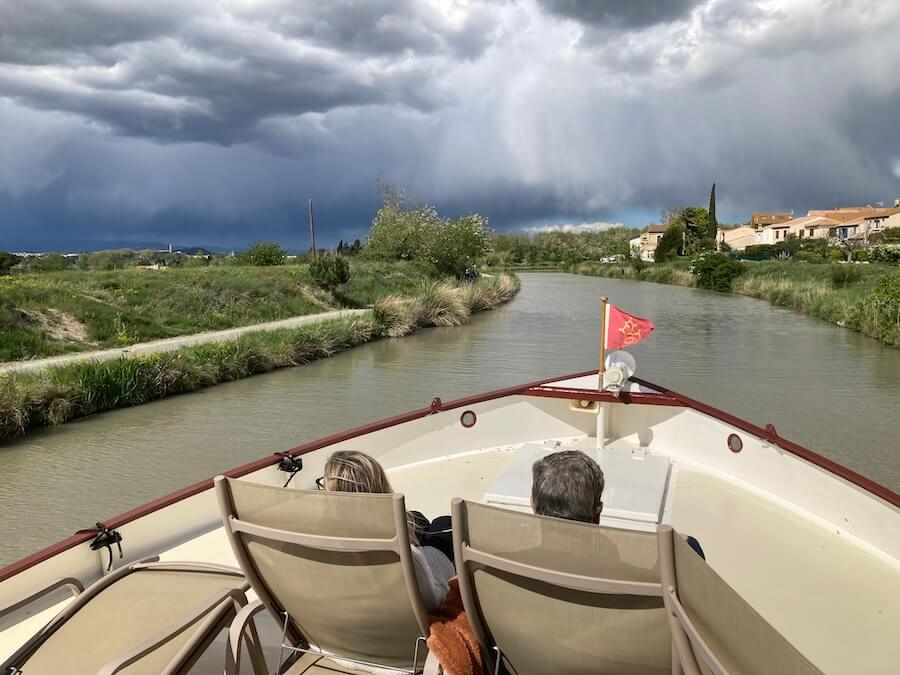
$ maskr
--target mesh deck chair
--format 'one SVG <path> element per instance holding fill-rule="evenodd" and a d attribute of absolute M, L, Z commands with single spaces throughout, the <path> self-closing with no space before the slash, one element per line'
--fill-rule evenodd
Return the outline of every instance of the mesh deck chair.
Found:
<path fill-rule="evenodd" d="M 229 668 L 238 672 L 242 630 L 254 613 L 264 606 L 284 629 L 286 639 L 302 657 L 287 672 L 346 672 L 327 657 L 402 672 L 413 672 L 415 660 L 425 661 L 424 639 L 428 634 L 428 616 L 418 590 L 411 550 L 403 495 L 348 493 L 286 489 L 219 477 L 214 480 L 227 534 L 238 562 L 261 602 L 248 607 L 231 630 Z"/>
<path fill-rule="evenodd" d="M 1 674 L 42 675 L 54 674 L 79 675 L 112 675 L 116 673 L 131 675 L 181 675 L 187 672 L 213 640 L 232 620 L 240 607 L 245 605 L 248 585 L 239 570 L 213 565 L 182 563 L 161 563 L 148 560 L 127 565 L 104 577 L 75 597 L 70 604 L 0 666 Z M 61 580 L 6 609 L 3 613 L 18 610 L 65 584 L 78 591 L 76 580 Z"/>
<path fill-rule="evenodd" d="M 820 670 L 811 663 L 732 589 L 669 525 L 662 525 L 658 532 L 662 578 L 666 591 L 664 598 L 669 615 L 678 659 L 686 675 L 732 675 L 821 674 Z"/>
<path fill-rule="evenodd" d="M 535 675 L 547 673 L 632 675 L 670 673 L 672 650 L 660 583 L 656 537 L 653 533 L 628 531 L 532 515 L 455 499 L 452 504 L 454 546 L 460 588 L 467 615 L 477 638 L 492 657 L 495 673 L 501 661 L 515 675 Z"/>

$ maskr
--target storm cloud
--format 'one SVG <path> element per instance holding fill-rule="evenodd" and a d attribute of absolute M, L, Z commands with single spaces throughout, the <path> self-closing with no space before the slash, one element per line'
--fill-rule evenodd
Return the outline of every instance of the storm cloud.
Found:
<path fill-rule="evenodd" d="M 104 242 L 155 241 L 239 247 L 254 239 L 275 238 L 292 247 L 306 246 L 303 223 L 306 198 L 315 198 L 325 243 L 362 236 L 376 208 L 375 182 L 386 179 L 449 213 L 480 210 L 498 230 L 597 221 L 643 225 L 663 206 L 705 202 L 710 183 L 717 180 L 720 219 L 745 220 L 751 210 L 788 210 L 882 201 L 900 196 L 900 127 L 896 126 L 900 89 L 894 70 L 900 59 L 900 5 L 875 1 L 580 0 L 301 2 L 290 0 L 160 0 L 150 4 L 119 0 L 0 0 L 0 248 L 62 248 Z"/>

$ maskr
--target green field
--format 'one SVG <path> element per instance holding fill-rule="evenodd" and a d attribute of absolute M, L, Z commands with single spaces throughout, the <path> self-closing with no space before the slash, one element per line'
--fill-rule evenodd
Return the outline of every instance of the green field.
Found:
<path fill-rule="evenodd" d="M 852 329 L 896 347 L 900 347 L 900 270 L 895 266 L 868 264 L 846 265 L 783 261 L 745 262 L 744 272 L 733 281 L 732 292 L 766 300 L 775 305 L 784 307 Z M 688 270 L 689 262 L 680 261 L 673 263 L 655 263 L 639 266 L 623 264 L 581 263 L 571 267 L 570 271 L 580 274 L 691 286 L 695 286 L 695 279 Z"/>
<path fill-rule="evenodd" d="M 98 362 L 89 360 L 23 373 L 0 373 L 0 441 L 16 437 L 35 427 L 60 424 L 83 416 L 127 406 L 138 405 L 171 395 L 184 393 L 280 368 L 301 365 L 374 340 L 403 336 L 425 327 L 463 325 L 476 313 L 496 309 L 512 299 L 519 290 L 519 281 L 514 276 L 503 275 L 460 287 L 448 282 L 431 282 L 418 285 L 410 295 L 386 294 L 375 302 L 373 310 L 358 316 L 318 322 L 299 327 L 249 333 L 236 339 L 181 348 L 175 351 Z M 368 280 L 363 274 L 354 292 L 374 294 L 402 282 L 390 278 L 399 268 L 393 264 L 393 271 L 372 266 L 368 271 L 379 276 L 382 281 Z M 413 283 L 405 275 L 403 283 Z"/>
<path fill-rule="evenodd" d="M 317 289 L 309 276 L 308 265 L 288 265 L 268 267 L 225 266 L 159 270 L 128 269 L 106 272 L 77 270 L 0 277 L 0 361 L 20 360 L 65 353 L 126 345 L 151 340 L 235 327 L 348 307 L 366 307 L 390 293 L 410 294 L 429 280 L 425 273 L 411 264 L 399 262 L 384 263 L 352 261 L 350 282 L 333 294 Z"/>

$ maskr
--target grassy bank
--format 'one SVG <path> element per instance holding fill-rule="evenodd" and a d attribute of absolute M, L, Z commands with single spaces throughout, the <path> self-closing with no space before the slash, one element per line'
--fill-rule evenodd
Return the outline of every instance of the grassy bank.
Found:
<path fill-rule="evenodd" d="M 900 270 L 896 267 L 881 265 L 830 265 L 788 261 L 770 262 L 746 262 L 744 272 L 733 281 L 732 292 L 766 300 L 775 305 L 787 308 L 855 330 L 895 347 L 900 347 Z M 568 271 L 580 274 L 690 286 L 695 286 L 695 279 L 688 270 L 689 262 L 647 264 L 641 267 L 623 264 L 580 263 Z"/>
<path fill-rule="evenodd" d="M 487 279 L 459 288 L 443 283 L 420 284 L 418 291 L 410 296 L 388 295 L 375 302 L 372 312 L 361 317 L 328 321 L 292 329 L 249 334 L 233 341 L 200 345 L 172 352 L 101 362 L 82 362 L 28 374 L 0 374 L 0 441 L 16 437 L 35 427 L 60 424 L 86 415 L 142 403 L 285 367 L 299 365 L 330 356 L 348 348 L 385 337 L 406 335 L 423 327 L 461 325 L 474 313 L 493 309 L 512 299 L 519 290 L 519 280 L 505 275 L 495 279 Z M 374 293 L 378 282 L 371 282 L 371 286 L 359 293 Z"/>
<path fill-rule="evenodd" d="M 261 267 L 225 266 L 160 270 L 131 269 L 106 272 L 73 271 L 0 277 L 0 362 L 132 344 L 152 340 L 253 324 L 345 307 L 365 307 L 389 293 L 411 293 L 428 279 L 424 272 L 410 264 L 401 262 L 383 263 L 352 260 L 350 281 L 333 294 L 317 289 L 309 274 L 308 264 Z"/>

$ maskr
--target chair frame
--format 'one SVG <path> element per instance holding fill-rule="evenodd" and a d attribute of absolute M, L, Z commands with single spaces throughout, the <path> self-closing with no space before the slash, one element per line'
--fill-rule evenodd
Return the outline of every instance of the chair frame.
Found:
<path fill-rule="evenodd" d="M 325 658 L 338 659 L 366 666 L 373 666 L 401 673 L 413 674 L 423 672 L 418 667 L 419 644 L 429 636 L 429 616 L 418 589 L 409 536 L 404 495 L 392 494 L 392 506 L 395 535 L 390 538 L 339 537 L 295 532 L 271 528 L 240 520 L 237 516 L 229 482 L 224 476 L 218 476 L 213 480 L 226 534 L 235 556 L 251 587 L 256 593 L 260 603 L 246 607 L 233 623 L 229 636 L 229 645 L 226 672 L 231 675 L 239 672 L 242 637 L 247 627 L 253 625 L 252 617 L 264 607 L 277 622 L 283 624 L 282 657 L 285 649 L 295 652 L 308 653 Z M 413 651 L 413 668 L 407 669 L 356 659 L 311 648 L 306 638 L 291 621 L 287 612 L 265 585 L 239 537 L 240 532 L 271 541 L 282 542 L 325 551 L 362 552 L 388 551 L 398 554 L 409 600 L 421 633 Z M 257 645 L 251 645 L 250 655 L 255 668 L 262 657 L 257 640 Z"/>
<path fill-rule="evenodd" d="M 229 624 L 240 608 L 247 604 L 246 592 L 250 585 L 245 581 L 240 588 L 215 594 L 201 604 L 198 609 L 159 632 L 139 645 L 121 654 L 101 668 L 97 675 L 114 675 L 197 624 L 201 623 L 201 628 L 174 656 L 160 675 L 180 675 L 187 672 L 209 645 L 219 631 Z M 77 594 L 69 604 L 0 665 L 0 672 L 15 674 L 22 672 L 16 664 L 25 662 L 42 646 L 47 639 L 67 622 L 75 617 L 80 610 L 104 591 L 129 574 L 145 569 L 215 573 L 244 578 L 240 570 L 220 565 L 186 562 L 159 562 L 157 557 L 151 557 L 120 567 Z M 76 589 L 82 585 L 77 579 L 60 579 L 5 608 L 0 615 L 16 611 L 64 586 Z"/>
<path fill-rule="evenodd" d="M 503 656 L 501 647 L 495 643 L 480 613 L 480 608 L 471 575 L 477 569 L 493 569 L 527 579 L 539 581 L 557 587 L 588 593 L 645 596 L 665 598 L 662 583 L 646 582 L 636 582 L 574 574 L 512 561 L 471 547 L 469 543 L 465 500 L 455 497 L 450 504 L 453 524 L 453 543 L 461 596 L 470 625 L 485 654 L 497 653 L 491 668 L 498 674 Z"/>

